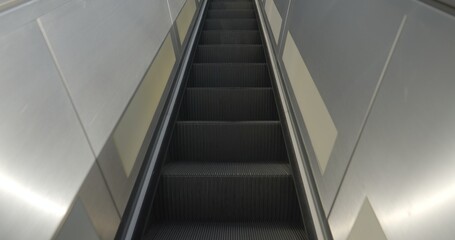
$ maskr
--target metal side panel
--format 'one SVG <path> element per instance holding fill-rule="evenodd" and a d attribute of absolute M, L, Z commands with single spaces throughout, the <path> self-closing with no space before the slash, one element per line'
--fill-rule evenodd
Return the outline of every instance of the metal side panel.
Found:
<path fill-rule="evenodd" d="M 295 1 L 291 3 L 287 26 L 292 37 L 326 106 L 338 133 L 333 147 L 326 152 L 329 156 L 328 160 L 322 159 L 327 164 L 325 169 L 319 170 L 318 163 L 320 159 L 310 150 L 309 155 L 326 213 L 328 215 L 348 164 L 370 105 L 371 101 L 397 34 L 406 12 L 410 6 L 410 2 L 406 1 L 380 0 L 367 1 L 355 0 L 345 1 Z M 315 136 L 310 136 L 308 142 L 312 142 Z M 312 132 L 311 126 L 307 126 L 308 132 Z M 283 65 L 287 68 L 286 58 Z M 307 109 L 299 109 L 304 113 Z M 304 114 L 302 119 L 306 121 Z"/>
<path fill-rule="evenodd" d="M 98 157 L 98 161 L 116 204 L 117 208 L 122 216 L 144 158 L 150 139 L 150 134 L 156 129 L 149 129 L 154 127 L 162 109 L 162 100 L 168 94 L 169 82 L 176 60 L 171 38 L 170 34 L 168 34 L 139 87 L 132 99 L 120 121 Z"/>
<path fill-rule="evenodd" d="M 196 1 L 194 0 L 167 0 L 169 8 L 169 11 L 171 16 L 172 22 L 174 22 L 178 16 L 186 2 L 189 1 Z"/>
<path fill-rule="evenodd" d="M 79 198 L 82 202 L 91 223 L 92 223 L 95 230 L 100 239 L 109 240 L 114 239 L 118 226 L 120 222 L 120 218 L 114 203 L 100 169 L 98 164 L 94 164 L 79 192 Z"/>
<path fill-rule="evenodd" d="M 270 0 L 274 2 L 279 13 L 282 19 L 284 19 L 285 18 L 287 14 L 289 2 L 292 0 Z"/>
<path fill-rule="evenodd" d="M 4 4 L 0 3 L 0 36 L 1 36 L 21 27 L 26 24 L 45 14 L 51 10 L 71 0 L 51 0 L 41 1 L 19 0 L 0 0 L 4 2 Z"/>
<path fill-rule="evenodd" d="M 143 76 L 146 70 L 159 48 L 171 26 L 168 8 L 166 0 L 158 0 L 154 1 L 140 0 L 133 3 L 117 0 L 101 0 L 97 1 L 71 1 L 38 19 L 54 54 L 77 110 L 96 154 L 99 154 L 103 146 L 116 124 Z"/>
<path fill-rule="evenodd" d="M 124 212 L 144 159 L 145 155 L 153 134 L 157 131 L 157 124 L 162 113 L 165 102 L 169 95 L 173 84 L 173 76 L 175 76 L 181 56 L 179 52 L 180 41 L 177 46 L 173 38 L 177 33 L 173 31 L 178 21 L 176 21 L 162 43 L 137 90 L 116 127 L 107 141 L 98 157 L 98 161 L 120 215 L 123 216 Z"/>
<path fill-rule="evenodd" d="M 454 79 L 455 73 L 455 18 L 429 6 L 418 4 L 409 15 L 379 91 L 355 154 L 329 220 L 335 239 L 343 240 L 347 239 L 363 201 L 367 196 L 388 240 L 424 240 L 428 239 L 449 240 L 454 238 L 455 206 L 455 172 L 455 131 L 454 124 L 455 120 L 454 95 L 455 83 Z"/>
<path fill-rule="evenodd" d="M 185 40 L 192 22 L 192 20 L 197 11 L 197 6 L 195 0 L 188 0 L 184 5 L 177 18 L 175 22 L 176 22 L 176 26 L 180 41 L 181 44 L 183 44 Z"/>
<path fill-rule="evenodd" d="M 79 199 L 77 199 L 66 220 L 59 232 L 55 238 L 55 240 L 78 240 L 82 239 L 87 240 L 100 240 L 100 239 L 91 222 L 86 210 L 83 205 Z"/>
<path fill-rule="evenodd" d="M 32 22 L 0 38 L 0 193 L 0 235 L 2 239 L 26 240 L 31 239 L 50 239 L 64 218 L 86 175 L 94 161 L 94 157 L 69 99 L 43 37 L 36 22 Z"/>

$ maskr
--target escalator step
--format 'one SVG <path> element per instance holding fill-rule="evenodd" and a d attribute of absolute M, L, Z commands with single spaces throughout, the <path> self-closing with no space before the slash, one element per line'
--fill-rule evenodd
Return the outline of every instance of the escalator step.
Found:
<path fill-rule="evenodd" d="M 271 85 L 267 66 L 265 63 L 251 63 L 247 64 L 243 63 L 200 63 L 198 64 L 193 64 L 188 83 L 188 87 L 268 87 Z"/>
<path fill-rule="evenodd" d="M 200 41 L 200 44 L 261 44 L 261 40 L 259 32 L 254 30 L 227 30 L 223 31 L 213 30 L 203 31 Z"/>
<path fill-rule="evenodd" d="M 194 177 L 198 176 L 203 177 L 291 177 L 291 171 L 289 164 L 283 163 L 239 163 L 223 162 L 219 163 L 203 162 L 194 162 L 176 161 L 166 165 L 163 170 L 163 176 L 168 177 L 178 177 L 182 176 L 187 177 Z"/>
<path fill-rule="evenodd" d="M 299 213 L 295 210 L 298 206 L 298 202 L 294 192 L 294 185 L 288 164 L 266 163 L 208 163 L 186 162 L 173 162 L 164 167 L 160 184 L 157 193 L 159 197 L 155 200 L 155 209 L 154 216 L 156 221 L 242 221 L 298 221 Z"/>
<path fill-rule="evenodd" d="M 214 9 L 208 11 L 207 16 L 208 19 L 221 18 L 247 18 L 254 19 L 255 17 L 255 15 L 254 10 L 224 10 Z"/>
<path fill-rule="evenodd" d="M 209 6 L 209 9 L 254 9 L 254 5 L 252 2 L 244 1 L 213 1 L 215 2 L 211 2 Z"/>
<path fill-rule="evenodd" d="M 219 120 L 228 121 L 269 120 L 278 120 L 278 117 L 273 92 L 271 88 L 188 88 L 184 97 L 180 112 L 180 120 L 188 120 L 215 121 Z"/>
<path fill-rule="evenodd" d="M 153 190 L 153 198 L 146 207 L 148 219 L 145 223 L 147 229 L 140 239 L 153 240 L 169 240 L 173 239 L 192 240 L 251 240 L 273 239 L 288 240 L 307 240 L 286 147 L 275 99 L 270 75 L 256 13 L 255 2 L 251 0 L 210 0 L 199 33 L 199 41 L 195 47 L 191 66 L 185 74 L 188 79 L 179 105 L 178 116 L 171 129 L 170 137 L 159 173 L 159 180 Z"/>
<path fill-rule="evenodd" d="M 196 53 L 194 58 L 194 62 L 201 63 L 265 63 L 265 57 L 262 45 L 243 45 L 237 44 L 235 45 L 199 45 Z"/>
<path fill-rule="evenodd" d="M 207 162 L 282 162 L 287 161 L 287 156 L 282 133 L 280 121 L 259 121 L 237 122 L 219 122 L 213 121 L 209 122 L 199 121 L 178 121 L 175 126 L 169 151 L 171 160 Z"/>
<path fill-rule="evenodd" d="M 204 26 L 204 30 L 258 30 L 258 26 L 256 21 L 252 19 L 207 19 L 205 22 Z"/>
<path fill-rule="evenodd" d="M 302 225 L 297 223 L 275 223 L 271 222 L 263 223 L 232 223 L 228 222 L 210 223 L 191 223 L 168 222 L 156 225 L 156 231 L 153 231 L 145 240 L 172 240 L 176 239 L 183 240 L 214 240 L 216 239 L 229 240 L 306 240 L 307 239 Z"/>

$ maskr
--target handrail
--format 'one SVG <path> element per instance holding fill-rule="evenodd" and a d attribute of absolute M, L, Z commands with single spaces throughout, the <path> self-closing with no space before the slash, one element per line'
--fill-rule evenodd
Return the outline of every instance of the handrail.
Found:
<path fill-rule="evenodd" d="M 281 67 L 277 61 L 273 48 L 270 32 L 266 23 L 263 12 L 259 8 L 260 5 L 259 0 L 255 0 L 257 8 L 257 11 L 266 46 L 266 50 L 269 58 L 271 69 L 278 92 L 285 119 L 284 120 L 288 130 L 292 146 L 291 146 L 298 167 L 298 171 L 304 188 L 304 196 L 299 196 L 299 198 L 306 198 L 312 219 L 314 235 L 315 238 L 319 240 L 329 240 L 333 239 L 321 202 L 314 179 L 303 142 L 298 130 L 299 129 L 289 96 L 290 96 L 286 83 L 282 80 L 284 79 Z"/>
<path fill-rule="evenodd" d="M 203 17 L 207 3 L 207 0 L 203 0 L 202 4 L 199 10 L 196 20 L 193 25 L 192 29 L 188 29 L 191 34 L 184 48 L 180 64 L 177 70 L 177 74 L 175 78 L 175 84 L 173 85 L 166 104 L 161 114 L 160 122 L 151 141 L 142 167 L 134 187 L 129 201 L 117 233 L 115 239 L 120 240 L 132 240 L 137 235 L 136 228 L 141 213 L 144 209 L 145 201 L 154 176 L 157 172 L 156 169 L 162 148 L 165 143 L 166 134 L 172 122 L 173 113 L 178 103 L 178 99 L 181 88 L 182 89 L 185 78 L 185 73 L 190 61 L 199 30 Z"/>

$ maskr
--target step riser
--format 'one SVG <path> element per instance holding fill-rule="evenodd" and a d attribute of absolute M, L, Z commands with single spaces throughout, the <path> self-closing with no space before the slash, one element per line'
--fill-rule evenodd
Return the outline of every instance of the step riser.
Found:
<path fill-rule="evenodd" d="M 148 239 L 173 240 L 179 239 L 180 240 L 304 240 L 308 239 L 301 225 L 293 223 L 209 223 L 190 223 L 173 222 L 169 223 L 156 225 L 156 231 L 151 232 Z"/>
<path fill-rule="evenodd" d="M 252 2 L 234 1 L 217 1 L 210 3 L 209 8 L 210 9 L 219 9 L 224 10 L 222 9 L 231 10 L 250 10 L 254 9 L 254 6 Z"/>
<path fill-rule="evenodd" d="M 213 9 L 215 10 L 210 10 L 207 14 L 207 18 L 210 19 L 229 19 L 231 18 L 236 19 L 240 19 L 244 18 L 249 19 L 255 19 L 255 15 L 253 10 L 219 10 Z"/>
<path fill-rule="evenodd" d="M 199 47 L 194 58 L 194 62 L 199 63 L 265 63 L 265 57 L 264 52 L 262 46 L 244 46 L 246 45 L 227 46 L 204 45 Z"/>
<path fill-rule="evenodd" d="M 157 212 L 155 212 L 155 218 L 159 221 L 192 221 L 298 221 L 299 217 L 297 200 L 295 196 L 293 181 L 290 177 L 194 177 L 173 177 L 163 176 L 161 180 L 158 192 L 159 197 L 155 201 Z"/>
<path fill-rule="evenodd" d="M 188 87 L 271 87 L 267 65 L 263 64 L 245 65 L 234 64 L 197 64 L 192 67 L 188 84 Z"/>
<path fill-rule="evenodd" d="M 243 121 L 266 120 L 278 120 L 273 92 L 271 89 L 187 89 L 182 106 L 180 110 L 180 120 L 223 121 Z"/>
<path fill-rule="evenodd" d="M 203 32 L 200 40 L 200 44 L 261 44 L 261 39 L 258 31 L 217 31 L 211 30 L 213 31 L 205 31 Z"/>
<path fill-rule="evenodd" d="M 199 123 L 178 122 L 175 127 L 173 139 L 169 151 L 171 159 L 179 161 L 212 162 L 283 162 L 287 161 L 287 155 L 279 122 L 272 123 Z"/>
<path fill-rule="evenodd" d="M 206 20 L 204 24 L 204 30 L 254 30 L 258 31 L 258 26 L 256 21 L 255 20 L 243 19 L 240 20 L 238 19 L 220 20 L 218 19 L 209 19 L 211 20 Z"/>

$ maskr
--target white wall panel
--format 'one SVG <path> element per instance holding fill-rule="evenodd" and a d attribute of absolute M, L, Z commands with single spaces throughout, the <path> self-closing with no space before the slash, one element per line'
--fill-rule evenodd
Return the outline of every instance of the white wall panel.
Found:
<path fill-rule="evenodd" d="M 71 1 L 49 13 L 39 19 L 56 58 L 59 67 L 68 86 L 69 91 L 96 154 L 99 153 L 114 127 L 170 28 L 171 24 L 166 0 L 157 0 L 153 1 L 143 0 L 135 1 L 134 3 L 118 0 L 96 0 L 92 1 Z"/>
<path fill-rule="evenodd" d="M 455 83 L 454 79 L 455 73 L 455 17 L 419 3 L 414 9 L 410 12 L 392 58 L 351 164 L 329 220 L 335 239 L 344 240 L 352 227 L 357 213 L 366 195 L 369 199 L 386 235 L 389 240 L 425 240 L 429 239 L 448 240 L 453 239 L 455 216 L 455 172 L 455 130 L 454 126 L 455 118 L 454 95 Z"/>
<path fill-rule="evenodd" d="M 326 213 L 329 211 L 341 182 L 357 140 L 374 92 L 405 13 L 409 6 L 410 1 L 400 0 L 374 0 L 370 1 L 356 0 L 330 1 L 299 0 L 292 2 L 288 19 L 288 27 L 323 99 L 338 131 L 338 135 L 331 154 L 325 172 L 315 170 L 315 176 Z M 315 159 L 309 155 L 314 169 L 318 169 Z"/>
<path fill-rule="evenodd" d="M 36 22 L 32 22 L 0 38 L 0 197 L 0 238 L 5 239 L 25 240 L 32 239 L 50 239 L 67 213 L 86 175 L 94 161 L 94 157 L 69 99 L 44 39 Z"/>

